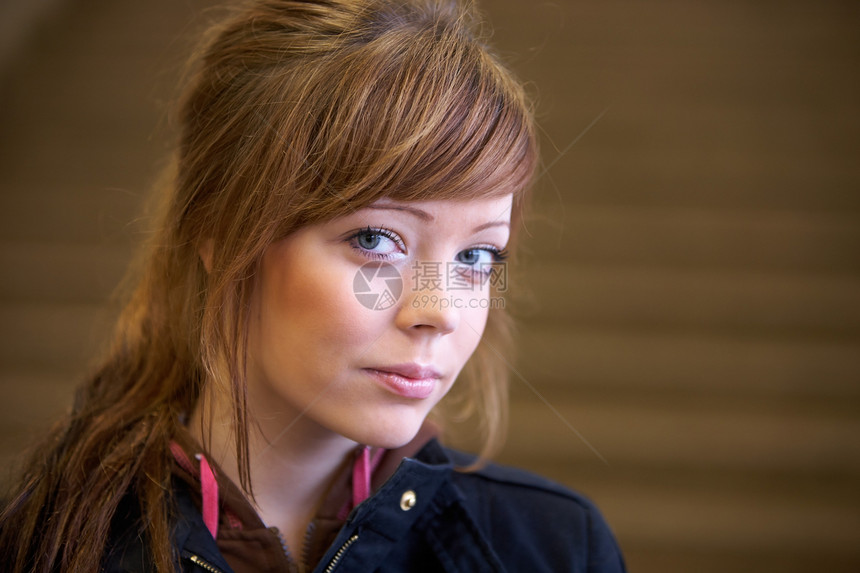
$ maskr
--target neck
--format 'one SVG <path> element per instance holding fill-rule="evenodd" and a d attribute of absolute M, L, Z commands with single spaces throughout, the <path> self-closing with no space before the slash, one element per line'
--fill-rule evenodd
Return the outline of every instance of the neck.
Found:
<path fill-rule="evenodd" d="M 249 428 L 248 442 L 250 482 L 259 515 L 266 525 L 278 527 L 291 548 L 298 548 L 308 525 L 315 515 L 324 495 L 339 469 L 355 448 L 356 443 L 322 427 L 300 413 L 280 413 L 249 417 L 254 421 Z M 239 484 L 239 461 L 236 456 L 235 434 L 229 424 L 212 422 L 212 420 L 230 420 L 227 401 L 209 397 L 209 407 L 198 404 L 193 413 L 189 425 L 190 432 L 209 452 L 233 482 Z"/>

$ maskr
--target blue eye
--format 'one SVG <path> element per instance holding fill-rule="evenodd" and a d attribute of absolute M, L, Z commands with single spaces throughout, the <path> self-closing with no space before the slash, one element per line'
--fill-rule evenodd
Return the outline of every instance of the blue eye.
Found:
<path fill-rule="evenodd" d="M 457 265 L 452 271 L 457 281 L 463 281 L 467 283 L 484 285 L 486 280 L 493 274 L 498 272 L 498 264 L 503 262 L 507 256 L 507 252 L 490 246 L 472 248 L 459 252 L 455 258 Z"/>
<path fill-rule="evenodd" d="M 493 247 L 483 247 L 479 248 L 473 248 L 462 251 L 456 255 L 456 260 L 462 264 L 475 267 L 479 267 L 503 261 L 506 257 L 506 253 Z"/>
<path fill-rule="evenodd" d="M 458 262 L 475 266 L 481 263 L 487 263 L 492 262 L 493 258 L 491 253 L 485 249 L 468 249 L 470 250 L 461 251 L 456 258 Z"/>
<path fill-rule="evenodd" d="M 364 232 L 356 236 L 356 241 L 359 246 L 364 249 L 371 250 L 375 249 L 379 244 L 382 240 L 381 235 L 377 234 L 372 234 Z"/>
<path fill-rule="evenodd" d="M 395 233 L 386 229 L 368 227 L 358 231 L 349 237 L 348 241 L 353 248 L 361 253 L 365 256 L 376 259 L 389 259 L 394 258 L 397 254 L 405 249 L 403 243 Z"/>

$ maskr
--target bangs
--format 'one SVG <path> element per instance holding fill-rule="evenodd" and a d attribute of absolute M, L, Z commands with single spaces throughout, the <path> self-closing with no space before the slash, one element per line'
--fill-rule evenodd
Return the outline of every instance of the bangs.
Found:
<path fill-rule="evenodd" d="M 185 126 L 180 155 L 180 185 L 189 209 L 201 214 L 183 213 L 199 222 L 193 232 L 199 237 L 218 237 L 223 244 L 245 245 L 248 254 L 300 227 L 345 215 L 383 198 L 405 201 L 464 200 L 513 194 L 516 206 L 531 184 L 538 159 L 532 111 L 520 84 L 474 35 L 471 15 L 456 4 L 430 0 L 417 5 L 398 1 L 371 0 L 328 7 L 292 2 L 289 7 L 261 5 L 258 11 L 227 26 L 215 40 L 204 60 L 210 71 L 189 94 L 183 108 Z"/>
<path fill-rule="evenodd" d="M 404 201 L 457 200 L 524 192 L 531 183 L 538 157 L 531 113 L 520 85 L 491 55 L 459 26 L 460 19 L 451 23 L 428 22 L 422 29 L 412 24 L 380 36 L 346 39 L 339 53 L 325 60 L 314 75 L 317 80 L 303 90 L 313 111 L 307 116 L 315 119 L 304 162 L 315 179 L 309 190 L 315 204 L 336 198 L 343 208 L 332 205 L 328 215 L 335 216 L 367 205 L 383 197 Z"/>

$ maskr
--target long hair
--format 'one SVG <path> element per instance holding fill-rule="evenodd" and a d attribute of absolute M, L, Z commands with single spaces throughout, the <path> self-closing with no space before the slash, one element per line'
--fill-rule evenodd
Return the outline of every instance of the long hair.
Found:
<path fill-rule="evenodd" d="M 0 558 L 15 571 L 89 570 L 104 557 L 111 522 L 123 497 L 131 492 L 140 505 L 141 527 L 158 571 L 172 571 L 175 558 L 170 547 L 170 457 L 167 447 L 182 418 L 194 408 L 204 383 L 219 385 L 232 395 L 232 422 L 241 486 L 249 492 L 248 436 L 250 423 L 245 386 L 247 328 L 255 277 L 266 247 L 302 227 L 344 215 L 384 197 L 405 201 L 462 200 L 514 193 L 514 228 L 538 160 L 532 115 L 521 86 L 484 44 L 476 14 L 450 0 L 263 0 L 247 4 L 209 33 L 179 107 L 180 139 L 164 192 L 162 220 L 151 241 L 138 284 L 121 315 L 112 346 L 99 369 L 78 391 L 72 412 L 30 462 L 0 519 Z M 502 308 L 492 308 L 483 339 L 457 383 L 460 407 L 480 414 L 485 456 L 500 444 L 506 406 L 506 367 L 499 358 L 507 353 L 510 325 Z M 212 245 L 210 269 L 204 268 L 199 255 L 204 245 Z"/>

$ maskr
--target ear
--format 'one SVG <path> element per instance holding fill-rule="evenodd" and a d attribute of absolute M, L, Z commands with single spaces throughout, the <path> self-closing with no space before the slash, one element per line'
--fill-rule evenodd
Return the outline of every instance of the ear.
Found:
<path fill-rule="evenodd" d="M 207 273 L 210 273 L 212 268 L 212 263 L 214 251 L 214 243 L 213 239 L 206 239 L 199 248 L 198 253 Z"/>

